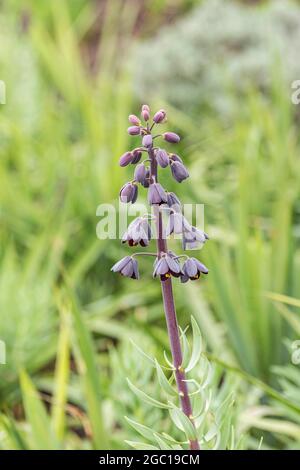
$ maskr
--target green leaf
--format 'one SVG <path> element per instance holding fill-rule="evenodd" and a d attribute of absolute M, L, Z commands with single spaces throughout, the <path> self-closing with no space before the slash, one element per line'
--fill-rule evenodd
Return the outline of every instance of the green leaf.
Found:
<path fill-rule="evenodd" d="M 160 449 L 163 450 L 172 450 L 172 447 L 167 444 L 158 434 L 154 434 L 154 436 L 158 444 Z"/>
<path fill-rule="evenodd" d="M 190 348 L 185 331 L 184 331 L 180 328 L 181 335 L 182 351 L 182 368 L 186 368 L 189 362 L 190 356 Z"/>
<path fill-rule="evenodd" d="M 165 375 L 157 360 L 155 360 L 155 364 L 158 378 L 159 383 L 161 387 L 167 395 L 175 396 L 178 395 L 178 392 L 173 388 L 168 380 Z"/>
<path fill-rule="evenodd" d="M 155 441 L 154 436 L 154 431 L 146 426 L 139 423 L 125 416 L 126 421 L 138 432 L 144 437 L 149 440 L 154 442 Z"/>
<path fill-rule="evenodd" d="M 80 373 L 83 379 L 84 387 L 89 419 L 91 424 L 94 447 L 99 450 L 108 448 L 108 439 L 103 420 L 101 408 L 101 390 L 99 376 L 99 372 L 97 368 L 95 360 L 96 356 L 91 336 L 84 322 L 81 314 L 78 308 L 77 303 L 69 287 L 68 288 L 68 292 L 72 301 L 72 306 L 71 310 L 75 335 L 75 346 L 74 350 Z"/>
<path fill-rule="evenodd" d="M 187 367 L 186 368 L 186 372 L 188 372 L 192 370 L 197 364 L 200 358 L 200 357 L 202 350 L 202 338 L 200 330 L 198 325 L 194 317 L 191 317 L 192 326 L 193 334 L 193 340 L 192 353 L 191 358 Z"/>
<path fill-rule="evenodd" d="M 159 447 L 154 446 L 149 444 L 147 444 L 140 442 L 135 441 L 125 440 L 125 444 L 126 443 L 130 446 L 137 450 L 159 450 Z"/>
<path fill-rule="evenodd" d="M 26 372 L 22 371 L 20 374 L 20 382 L 22 391 L 23 401 L 26 417 L 31 427 L 31 432 L 33 445 L 33 449 L 42 450 L 48 450 L 59 449 L 59 445 L 54 434 L 49 417 L 47 414 L 44 406 L 35 387 Z"/>
<path fill-rule="evenodd" d="M 178 428 L 184 432 L 189 440 L 193 440 L 197 439 L 197 435 L 196 430 L 194 426 L 188 417 L 183 413 L 181 409 L 178 408 L 173 405 L 173 406 L 169 411 L 171 417 L 173 421 Z"/>
<path fill-rule="evenodd" d="M 139 398 L 144 402 L 155 407 L 163 409 L 168 409 L 172 406 L 163 403 L 149 396 L 145 393 L 132 384 L 130 380 L 127 378 L 128 385 L 135 395 Z"/>

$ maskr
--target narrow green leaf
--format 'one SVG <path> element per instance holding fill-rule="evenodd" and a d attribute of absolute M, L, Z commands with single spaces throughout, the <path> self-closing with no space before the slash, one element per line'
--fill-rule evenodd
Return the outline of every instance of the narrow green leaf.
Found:
<path fill-rule="evenodd" d="M 189 418 L 178 408 L 173 405 L 173 406 L 169 411 L 170 414 L 173 421 L 178 428 L 184 432 L 189 440 L 193 440 L 197 439 L 196 429 L 195 428 Z"/>
<path fill-rule="evenodd" d="M 193 338 L 192 353 L 191 358 L 188 365 L 186 369 L 186 373 L 192 370 L 196 365 L 199 361 L 202 350 L 202 338 L 200 330 L 198 325 L 194 317 L 191 317 L 192 326 L 193 334 Z"/>
<path fill-rule="evenodd" d="M 128 378 L 127 377 L 127 381 L 130 388 L 134 394 L 144 402 L 155 407 L 163 409 L 168 409 L 172 406 L 163 403 L 149 396 L 132 384 Z"/>
<path fill-rule="evenodd" d="M 135 421 L 125 416 L 126 421 L 139 433 L 145 438 L 153 442 L 155 441 L 154 436 L 154 431 L 146 426 Z"/>
<path fill-rule="evenodd" d="M 125 444 L 126 443 L 133 448 L 137 450 L 159 450 L 159 447 L 154 446 L 149 444 L 147 444 L 140 442 L 135 441 L 125 440 Z"/>
<path fill-rule="evenodd" d="M 178 395 L 177 391 L 173 388 L 168 380 L 165 375 L 157 360 L 155 360 L 155 364 L 158 378 L 159 383 L 161 387 L 167 395 L 175 396 Z"/>
<path fill-rule="evenodd" d="M 47 414 L 44 406 L 35 387 L 26 372 L 23 370 L 20 374 L 20 381 L 22 392 L 24 408 L 25 408 L 26 417 L 31 427 L 32 440 L 34 449 L 43 450 L 48 450 L 59 449 L 59 445 L 54 434 L 49 417 Z"/>

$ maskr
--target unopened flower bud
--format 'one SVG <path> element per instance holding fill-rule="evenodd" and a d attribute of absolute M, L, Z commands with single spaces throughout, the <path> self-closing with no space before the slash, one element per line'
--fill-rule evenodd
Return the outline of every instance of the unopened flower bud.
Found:
<path fill-rule="evenodd" d="M 142 145 L 147 148 L 147 147 L 151 147 L 152 143 L 152 136 L 151 134 L 147 134 L 143 137 L 142 141 Z"/>
<path fill-rule="evenodd" d="M 156 157 L 157 162 L 162 168 L 166 168 L 169 164 L 169 159 L 168 155 L 166 151 L 162 149 L 158 149 L 155 155 Z"/>
<path fill-rule="evenodd" d="M 138 135 L 140 134 L 140 130 L 141 130 L 139 126 L 132 126 L 128 128 L 127 131 L 129 135 Z"/>
<path fill-rule="evenodd" d="M 150 107 L 147 105 L 143 105 L 142 108 L 141 115 L 144 120 L 144 121 L 148 121 L 150 118 Z"/>
<path fill-rule="evenodd" d="M 161 111 L 156 112 L 153 118 L 153 120 L 156 124 L 161 123 L 163 122 L 166 116 L 166 114 L 164 110 L 159 110 Z"/>
<path fill-rule="evenodd" d="M 132 150 L 133 156 L 133 160 L 132 158 L 131 164 L 136 164 L 140 161 L 142 154 L 142 153 L 139 149 L 139 148 Z"/>
<path fill-rule="evenodd" d="M 173 132 L 167 132 L 163 134 L 163 138 L 168 142 L 173 143 L 178 143 L 180 141 L 180 137 L 175 133 Z"/>
<path fill-rule="evenodd" d="M 128 118 L 130 123 L 136 126 L 140 126 L 141 122 L 140 124 L 140 119 L 135 115 L 132 114 L 128 116 L 130 117 Z"/>
<path fill-rule="evenodd" d="M 120 193 L 119 192 L 121 202 L 125 203 L 129 203 L 129 202 L 133 203 L 136 201 L 138 193 L 138 188 L 136 184 L 129 182 L 128 182 L 121 188 Z"/>
<path fill-rule="evenodd" d="M 133 153 L 131 152 L 125 152 L 120 158 L 119 163 L 121 167 L 124 167 L 131 163 L 134 157 Z"/>
<path fill-rule="evenodd" d="M 184 180 L 189 177 L 189 174 L 187 170 L 183 164 L 178 161 L 176 161 L 171 163 L 171 169 L 174 179 L 180 183 Z"/>
<path fill-rule="evenodd" d="M 146 168 L 144 164 L 142 163 L 141 163 L 136 166 L 134 174 L 134 179 L 139 182 L 141 183 L 144 182 L 146 175 Z"/>

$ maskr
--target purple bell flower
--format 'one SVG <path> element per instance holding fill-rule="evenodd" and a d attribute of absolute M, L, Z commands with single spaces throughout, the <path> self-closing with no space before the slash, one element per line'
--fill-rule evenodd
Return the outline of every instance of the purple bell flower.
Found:
<path fill-rule="evenodd" d="M 170 143 L 178 143 L 180 140 L 180 138 L 176 133 L 172 132 L 164 132 L 166 133 L 162 134 L 164 139 L 165 140 Z"/>
<path fill-rule="evenodd" d="M 136 184 L 135 183 L 127 182 L 121 189 L 119 194 L 121 202 L 126 203 L 130 203 L 128 202 L 134 203 L 136 202 L 138 194 L 138 188 Z"/>
<path fill-rule="evenodd" d="M 111 271 L 120 273 L 123 276 L 128 277 L 134 279 L 139 279 L 138 265 L 137 261 L 133 258 L 129 256 L 126 256 L 116 263 L 111 269 Z"/>
<path fill-rule="evenodd" d="M 180 210 L 181 205 L 180 201 L 176 195 L 172 192 L 167 192 L 167 205 L 171 208 L 177 212 Z"/>
<path fill-rule="evenodd" d="M 181 276 L 181 282 L 185 283 L 186 282 L 190 279 L 191 280 L 196 280 L 200 278 L 201 273 L 206 274 L 208 273 L 208 270 L 204 264 L 203 264 L 195 258 L 191 257 L 193 258 L 188 258 L 184 263 L 182 267 Z"/>
<path fill-rule="evenodd" d="M 161 276 L 160 277 L 163 282 L 172 276 L 177 277 L 181 276 L 181 270 L 180 265 L 178 261 L 175 256 L 170 253 L 164 255 L 160 258 L 157 258 L 154 264 L 154 268 L 153 277 Z"/>
<path fill-rule="evenodd" d="M 168 155 L 166 151 L 162 149 L 158 149 L 156 152 L 155 156 L 158 164 L 163 168 L 166 168 L 169 164 L 169 159 Z"/>
<path fill-rule="evenodd" d="M 136 166 L 134 174 L 134 179 L 140 183 L 141 183 L 145 180 L 146 172 L 146 168 L 144 164 L 142 163 L 141 163 Z"/>
<path fill-rule="evenodd" d="M 143 137 L 142 141 L 142 145 L 147 148 L 150 147 L 151 147 L 152 143 L 152 136 L 151 134 L 147 134 Z"/>
<path fill-rule="evenodd" d="M 207 234 L 204 231 L 200 230 L 193 226 L 190 226 L 190 228 L 186 228 L 183 233 L 183 248 L 186 249 L 192 249 L 196 248 L 200 245 L 203 245 L 209 238 Z"/>
<path fill-rule="evenodd" d="M 133 221 L 128 227 L 122 239 L 122 243 L 128 243 L 129 246 L 135 246 L 139 244 L 144 247 L 149 245 L 149 241 L 151 240 L 151 228 L 147 220 L 143 217 L 139 217 Z"/>
<path fill-rule="evenodd" d="M 178 234 L 180 234 L 186 231 L 190 232 L 192 228 L 191 226 L 184 216 L 183 216 L 181 212 L 172 212 L 169 217 L 168 223 L 166 227 L 166 236 L 168 236 L 173 233 Z"/>
<path fill-rule="evenodd" d="M 148 200 L 149 204 L 153 205 L 154 204 L 159 204 L 166 203 L 167 201 L 167 195 L 165 191 L 162 186 L 158 183 L 152 183 L 154 184 L 150 184 L 148 194 Z"/>
<path fill-rule="evenodd" d="M 173 161 L 171 164 L 171 169 L 174 179 L 180 183 L 184 180 L 189 177 L 189 174 L 187 170 L 183 164 L 178 161 Z"/>

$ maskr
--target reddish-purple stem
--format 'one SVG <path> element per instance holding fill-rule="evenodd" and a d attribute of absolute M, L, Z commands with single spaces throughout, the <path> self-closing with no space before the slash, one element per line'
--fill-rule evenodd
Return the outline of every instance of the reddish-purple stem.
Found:
<path fill-rule="evenodd" d="M 173 363 L 175 370 L 175 376 L 181 404 L 182 410 L 192 423 L 194 426 L 192 408 L 188 392 L 188 388 L 184 369 L 182 367 L 182 353 L 174 299 L 172 288 L 172 280 L 170 278 L 161 282 L 162 294 L 169 339 L 170 343 Z M 167 242 L 164 236 L 162 216 L 158 206 L 154 206 L 154 211 L 157 233 L 157 256 L 161 258 L 161 254 L 167 252 Z M 157 166 L 152 147 L 148 151 L 150 162 L 150 184 L 153 184 L 153 177 L 157 183 Z M 199 450 L 200 448 L 198 440 L 190 440 L 189 445 L 191 450 Z"/>

